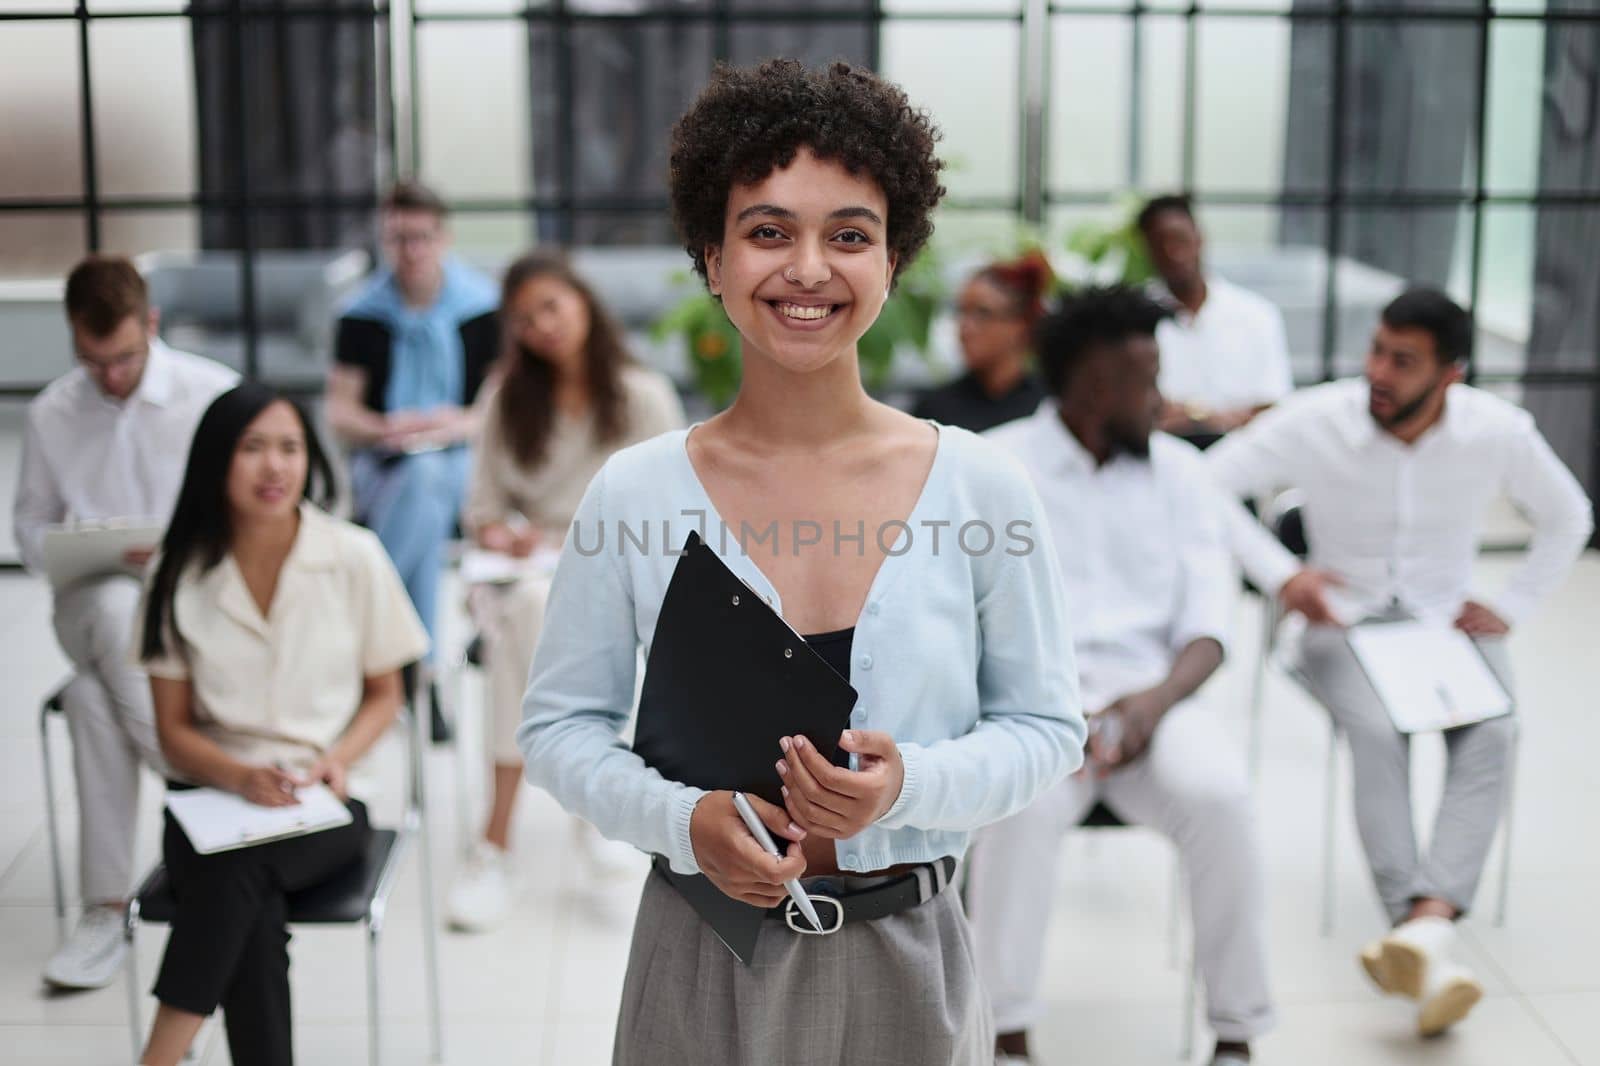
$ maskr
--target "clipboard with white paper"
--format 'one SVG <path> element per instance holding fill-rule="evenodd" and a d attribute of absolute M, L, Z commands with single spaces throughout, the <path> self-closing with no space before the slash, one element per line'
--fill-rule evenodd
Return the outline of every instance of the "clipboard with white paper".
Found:
<path fill-rule="evenodd" d="M 322 831 L 349 824 L 354 820 L 349 810 L 325 784 L 319 783 L 297 789 L 295 806 L 265 807 L 253 803 L 236 794 L 212 788 L 169 790 L 165 806 L 172 813 L 197 853 L 205 855 L 242 848 Z"/>
<path fill-rule="evenodd" d="M 1363 624 L 1348 629 L 1347 641 L 1397 729 L 1406 734 L 1444 730 L 1510 714 L 1515 701 L 1472 639 L 1465 633 L 1446 625 L 1407 620 Z"/>
<path fill-rule="evenodd" d="M 459 568 L 460 580 L 466 584 L 509 584 L 526 577 L 552 575 L 561 555 L 558 548 L 541 547 L 525 558 L 473 547 L 462 554 Z"/>
<path fill-rule="evenodd" d="M 47 529 L 43 541 L 44 566 L 53 587 L 60 588 L 94 577 L 133 572 L 124 559 L 125 552 L 134 549 L 152 549 L 159 545 L 164 535 L 164 524 L 151 519 L 114 519 L 63 525 Z"/>

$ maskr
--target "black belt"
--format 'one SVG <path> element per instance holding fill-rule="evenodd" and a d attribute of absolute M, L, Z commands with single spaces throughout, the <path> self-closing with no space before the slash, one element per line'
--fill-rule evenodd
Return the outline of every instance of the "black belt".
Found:
<path fill-rule="evenodd" d="M 946 856 L 930 863 L 920 864 L 900 874 L 863 879 L 846 876 L 828 876 L 802 881 L 802 885 L 815 905 L 823 924 L 822 934 L 834 933 L 844 924 L 882 919 L 922 904 L 935 897 L 949 885 L 955 874 L 957 862 L 954 857 Z M 783 922 L 796 933 L 818 935 L 791 898 L 765 912 L 768 918 Z"/>

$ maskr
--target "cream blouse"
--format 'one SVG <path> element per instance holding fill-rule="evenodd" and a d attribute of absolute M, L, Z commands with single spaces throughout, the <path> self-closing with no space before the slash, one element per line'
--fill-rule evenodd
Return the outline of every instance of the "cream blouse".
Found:
<path fill-rule="evenodd" d="M 142 664 L 151 676 L 192 682 L 194 719 L 201 730 L 231 756 L 251 765 L 283 764 L 303 770 L 342 736 L 360 705 L 366 677 L 388 673 L 420 658 L 428 648 L 428 637 L 385 550 L 373 532 L 334 517 L 312 505 L 300 505 L 301 524 L 282 570 L 269 612 L 262 616 L 231 553 L 209 571 L 192 564 L 179 579 L 164 654 Z M 141 603 L 134 631 L 134 655 L 141 645 L 145 608 Z"/>
<path fill-rule="evenodd" d="M 563 540 L 590 482 L 613 452 L 684 425 L 684 412 L 672 382 L 664 374 L 633 364 L 622 369 L 625 402 L 623 435 L 615 441 L 598 440 L 593 412 L 576 417 L 558 413 L 542 461 L 534 467 L 525 467 L 516 458 L 505 435 L 498 401 L 499 387 L 486 388 L 487 411 L 475 453 L 475 464 L 463 525 L 473 532 L 485 525 L 520 514 L 527 522 L 547 532 L 556 546 Z"/>

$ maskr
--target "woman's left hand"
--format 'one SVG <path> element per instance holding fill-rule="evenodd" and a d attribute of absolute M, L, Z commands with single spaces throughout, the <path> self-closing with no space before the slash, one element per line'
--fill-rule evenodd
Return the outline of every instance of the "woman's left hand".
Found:
<path fill-rule="evenodd" d="M 347 768 L 340 760 L 324 755 L 307 771 L 302 784 L 309 785 L 324 782 L 329 788 L 342 801 L 348 800 Z"/>
<path fill-rule="evenodd" d="M 857 835 L 888 812 L 900 795 L 904 780 L 904 763 L 892 736 L 882 731 L 848 730 L 841 735 L 840 748 L 859 757 L 857 771 L 834 766 L 803 736 L 783 737 L 780 743 L 786 756 L 777 765 L 784 782 L 783 793 L 788 812 L 801 828 L 824 839 L 847 839 Z"/>

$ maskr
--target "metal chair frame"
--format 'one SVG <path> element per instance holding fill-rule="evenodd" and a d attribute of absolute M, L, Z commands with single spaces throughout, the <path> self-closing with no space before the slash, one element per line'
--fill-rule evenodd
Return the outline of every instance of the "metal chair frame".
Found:
<path fill-rule="evenodd" d="M 1324 789 L 1320 934 L 1331 936 L 1335 924 L 1337 859 L 1337 808 L 1339 801 L 1339 744 L 1343 731 L 1329 712 L 1329 734 Z M 1249 755 L 1252 780 L 1258 779 L 1262 744 L 1264 689 L 1268 666 L 1277 651 L 1280 625 L 1284 616 L 1275 596 L 1263 595 L 1262 639 L 1255 668 L 1249 719 Z M 1504 926 L 1507 916 L 1514 823 L 1514 788 L 1520 744 L 1520 722 L 1518 718 L 1503 798 L 1497 901 L 1493 922 L 1496 927 Z M 1291 490 L 1278 494 L 1261 509 L 1261 521 L 1273 534 L 1283 541 L 1283 523 L 1288 515 L 1303 506 L 1303 494 Z M 1306 679 L 1292 669 L 1287 675 L 1313 699 L 1317 699 Z"/>
<path fill-rule="evenodd" d="M 422 918 L 432 1062 L 443 1062 L 443 1040 L 435 908 L 426 806 L 424 759 L 427 748 L 422 713 L 414 696 L 402 712 L 407 734 L 407 783 L 405 811 L 395 840 L 384 861 L 383 868 L 360 923 L 364 928 L 368 1031 L 368 1059 L 371 1066 L 381 1066 L 379 940 L 385 928 L 388 904 L 403 858 L 415 839 L 422 894 Z M 140 894 L 129 901 L 125 922 L 128 1010 L 135 1059 L 141 1054 L 144 1035 L 135 937 L 142 922 Z"/>

